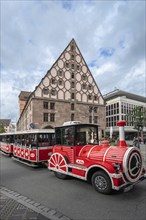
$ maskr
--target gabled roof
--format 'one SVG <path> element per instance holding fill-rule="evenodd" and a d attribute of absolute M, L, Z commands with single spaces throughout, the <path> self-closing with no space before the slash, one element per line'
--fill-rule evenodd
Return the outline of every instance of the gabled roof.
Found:
<path fill-rule="evenodd" d="M 108 93 L 103 96 L 106 102 L 107 101 L 108 101 L 115 98 L 125 96 L 127 98 L 137 101 L 146 103 L 146 97 L 141 96 L 136 94 L 130 93 L 129 92 L 117 89 Z"/>
<path fill-rule="evenodd" d="M 0 124 L 5 126 L 9 126 L 9 125 L 11 121 L 11 119 L 0 119 Z"/>

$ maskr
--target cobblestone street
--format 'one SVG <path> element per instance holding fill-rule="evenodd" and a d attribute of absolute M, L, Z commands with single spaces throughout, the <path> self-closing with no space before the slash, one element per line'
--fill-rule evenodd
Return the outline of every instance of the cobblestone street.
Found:
<path fill-rule="evenodd" d="M 3 220 L 70 220 L 69 218 L 65 216 L 61 213 L 53 209 L 45 207 L 38 203 L 28 198 L 21 195 L 16 192 L 6 189 L 8 188 L 2 187 L 1 186 L 0 195 L 0 219 Z"/>

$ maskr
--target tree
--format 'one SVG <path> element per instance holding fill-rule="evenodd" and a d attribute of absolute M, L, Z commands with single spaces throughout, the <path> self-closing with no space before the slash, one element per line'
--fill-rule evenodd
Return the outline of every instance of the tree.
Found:
<path fill-rule="evenodd" d="M 5 129 L 3 125 L 4 124 L 0 124 L 0 133 L 5 133 Z"/>
<path fill-rule="evenodd" d="M 137 131 L 138 143 L 138 148 L 139 146 L 139 137 L 141 133 L 142 132 L 144 127 L 146 127 L 146 108 L 142 106 L 137 106 L 126 115 L 127 120 L 125 121 L 129 122 L 127 123 L 134 126 L 134 127 L 138 132 Z"/>

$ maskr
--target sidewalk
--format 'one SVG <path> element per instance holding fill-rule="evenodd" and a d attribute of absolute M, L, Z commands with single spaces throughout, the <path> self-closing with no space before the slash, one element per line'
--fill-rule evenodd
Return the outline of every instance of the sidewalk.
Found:
<path fill-rule="evenodd" d="M 0 219 L 3 220 L 72 220 L 58 211 L 57 210 L 46 207 L 26 197 L 19 194 L 18 193 L 1 186 L 0 189 Z"/>
<path fill-rule="evenodd" d="M 145 165 L 146 163 L 146 144 L 140 144 L 140 150 L 142 154 Z"/>

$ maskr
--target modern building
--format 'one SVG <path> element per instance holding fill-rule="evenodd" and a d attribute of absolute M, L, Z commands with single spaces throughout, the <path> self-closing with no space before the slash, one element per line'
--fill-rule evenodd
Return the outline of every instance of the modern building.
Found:
<path fill-rule="evenodd" d="M 120 120 L 126 120 L 126 115 L 131 111 L 138 106 L 143 106 L 143 107 L 146 111 L 146 97 L 141 96 L 124 91 L 117 89 L 103 96 L 106 103 L 106 129 L 105 131 L 106 135 L 110 135 L 112 132 L 115 137 L 117 133 L 118 135 L 118 131 L 117 122 Z M 137 131 L 134 127 L 133 123 L 127 121 L 125 128 L 126 135 L 126 139 L 133 140 L 133 138 L 137 136 Z M 146 127 L 144 127 L 143 132 L 146 133 Z"/>
<path fill-rule="evenodd" d="M 24 108 L 20 111 L 21 113 L 17 125 L 18 130 L 21 130 L 33 128 L 47 128 L 54 127 L 62 125 L 66 121 L 79 121 L 82 123 L 94 123 L 99 125 L 100 134 L 105 128 L 105 109 L 104 100 L 102 95 L 80 51 L 74 39 L 71 40 L 71 41 L 53 65 L 40 82 L 36 87 L 34 91 L 30 94 L 28 93 L 29 97 L 25 104 Z M 21 96 L 20 94 L 19 100 Z"/>

